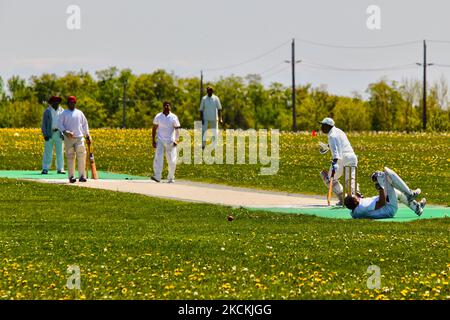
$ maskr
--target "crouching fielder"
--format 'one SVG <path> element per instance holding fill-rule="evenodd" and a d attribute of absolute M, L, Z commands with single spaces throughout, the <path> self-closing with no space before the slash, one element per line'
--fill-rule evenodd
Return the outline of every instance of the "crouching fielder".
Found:
<path fill-rule="evenodd" d="M 153 122 L 152 137 L 153 143 L 153 147 L 156 148 L 153 166 L 154 168 L 154 175 L 150 178 L 157 182 L 161 181 L 164 159 L 164 150 L 168 164 L 168 182 L 171 183 L 175 182 L 175 174 L 177 158 L 177 149 L 176 147 L 179 141 L 179 132 L 180 124 L 177 116 L 170 112 L 171 108 L 171 104 L 168 102 L 163 102 L 163 112 L 156 115 Z M 158 139 L 156 140 L 156 135 Z"/>
<path fill-rule="evenodd" d="M 419 203 L 415 200 L 421 192 L 421 189 L 411 190 L 401 178 L 393 171 L 389 168 L 385 167 L 383 172 L 375 172 L 372 176 L 372 180 L 375 184 L 375 186 L 379 192 L 379 195 L 375 197 L 362 199 L 354 195 L 347 196 L 345 199 L 345 206 L 351 210 L 351 216 L 356 219 L 361 218 L 376 219 L 393 218 L 398 209 L 398 202 L 405 204 L 419 216 L 422 214 L 427 200 L 424 197 Z"/>

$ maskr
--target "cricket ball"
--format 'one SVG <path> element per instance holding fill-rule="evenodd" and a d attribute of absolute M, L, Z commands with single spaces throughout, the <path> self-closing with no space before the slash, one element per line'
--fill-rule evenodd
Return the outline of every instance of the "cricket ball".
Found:
<path fill-rule="evenodd" d="M 232 220 L 233 222 L 234 218 L 232 215 L 228 215 L 227 220 L 231 222 Z"/>

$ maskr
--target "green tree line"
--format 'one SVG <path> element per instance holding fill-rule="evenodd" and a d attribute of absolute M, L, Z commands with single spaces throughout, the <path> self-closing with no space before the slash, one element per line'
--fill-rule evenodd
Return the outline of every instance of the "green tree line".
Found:
<path fill-rule="evenodd" d="M 0 127 L 39 127 L 43 110 L 47 107 L 46 102 L 51 95 L 58 94 L 64 97 L 71 95 L 77 96 L 78 106 L 86 115 L 91 127 L 122 127 L 124 96 L 126 104 L 126 128 L 151 128 L 153 118 L 162 108 L 162 102 L 167 100 L 172 102 L 174 112 L 178 115 L 183 127 L 192 128 L 195 120 L 199 119 L 200 82 L 199 78 L 181 78 L 162 70 L 147 74 L 134 74 L 128 69 L 119 70 L 116 66 L 95 72 L 95 77 L 86 71 L 69 72 L 62 76 L 47 74 L 32 77 L 27 80 L 14 75 L 5 82 L 0 77 Z M 422 127 L 422 88 L 420 82 L 406 79 L 399 83 L 383 79 L 367 86 L 366 99 L 356 93 L 351 98 L 331 94 L 323 87 L 315 87 L 309 85 L 297 86 L 297 130 L 308 130 L 317 129 L 317 122 L 326 117 L 333 117 L 340 128 L 351 131 L 373 130 L 378 131 L 419 131 Z M 292 130 L 291 88 L 275 82 L 267 86 L 263 86 L 260 75 L 248 75 L 244 77 L 234 76 L 223 77 L 212 83 L 207 83 L 213 86 L 222 103 L 224 121 L 227 128 L 277 128 L 283 130 Z M 429 87 L 427 106 L 427 130 L 446 131 L 450 129 L 450 114 L 447 97 L 448 89 L 445 78 Z"/>

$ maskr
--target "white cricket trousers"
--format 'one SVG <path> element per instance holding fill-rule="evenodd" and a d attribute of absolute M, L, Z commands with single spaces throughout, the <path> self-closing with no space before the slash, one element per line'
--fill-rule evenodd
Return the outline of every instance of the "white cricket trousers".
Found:
<path fill-rule="evenodd" d="M 174 179 L 175 172 L 176 168 L 177 158 L 177 150 L 176 146 L 174 146 L 173 142 L 167 142 L 157 141 L 157 145 L 154 158 L 153 166 L 154 172 L 154 176 L 157 180 L 161 180 L 163 168 L 164 160 L 164 152 L 165 150 L 166 157 L 168 164 L 168 174 L 167 179 Z"/>
<path fill-rule="evenodd" d="M 58 171 L 62 171 L 64 168 L 63 142 L 59 131 L 54 131 L 52 137 L 47 141 L 45 141 L 43 158 L 42 165 L 42 169 L 49 170 L 52 164 L 53 160 L 53 146 L 55 146 L 56 156 L 56 167 Z"/>
<path fill-rule="evenodd" d="M 214 146 L 215 147 L 217 142 L 218 128 L 218 120 L 204 120 L 202 124 L 202 145 L 203 149 L 206 145 L 206 143 L 208 136 L 208 129 L 210 128 L 212 135 L 211 139 Z"/>
<path fill-rule="evenodd" d="M 69 178 L 74 177 L 75 173 L 75 157 L 77 161 L 79 178 L 82 177 L 86 178 L 86 172 L 85 174 L 86 164 L 86 148 L 84 142 L 84 138 L 74 138 L 64 137 L 64 143 L 66 152 L 66 156 L 68 164 L 68 174 Z"/>
<path fill-rule="evenodd" d="M 339 165 L 338 169 L 335 173 L 334 180 L 337 181 L 340 179 L 344 172 L 344 166 L 358 167 L 358 161 L 357 157 L 355 153 L 346 153 L 348 154 L 343 154 L 343 158 L 338 160 L 337 164 Z M 333 188 L 334 194 L 341 198 L 343 191 L 343 185 L 338 182 L 337 188 Z M 352 170 L 351 175 L 352 180 L 354 181 L 356 174 L 354 170 Z M 353 183 L 351 187 L 352 189 L 352 194 L 355 194 L 355 192 L 359 192 L 359 190 L 354 190 L 354 186 Z M 351 176 L 344 177 L 345 183 L 347 183 Z M 332 166 L 330 166 L 329 173 L 329 177 L 331 177 L 332 170 Z M 356 187 L 359 189 L 359 186 Z"/>

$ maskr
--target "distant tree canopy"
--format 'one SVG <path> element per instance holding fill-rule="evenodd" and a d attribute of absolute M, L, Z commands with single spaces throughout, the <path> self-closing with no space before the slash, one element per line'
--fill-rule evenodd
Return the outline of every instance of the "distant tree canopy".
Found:
<path fill-rule="evenodd" d="M 54 74 L 44 74 L 40 76 L 32 76 L 28 81 L 17 76 L 13 76 L 5 82 L 0 77 L 0 127 L 38 127 L 47 101 L 51 95 L 58 94 L 64 97 L 75 95 L 78 99 L 78 106 L 86 115 L 91 127 L 122 127 L 124 100 L 126 107 L 126 128 L 150 128 L 155 115 L 162 110 L 162 102 L 167 100 L 172 102 L 173 110 L 178 116 L 184 128 L 192 128 L 195 120 L 199 119 L 200 80 L 196 78 L 181 78 L 162 70 L 157 70 L 153 73 L 136 75 L 127 69 L 121 70 L 115 67 L 95 72 L 95 77 L 84 71 L 67 73 L 59 77 Z M 351 131 L 373 130 L 380 131 L 419 131 L 422 127 L 422 87 L 418 81 L 404 80 L 400 83 L 381 80 L 368 86 L 366 100 L 359 96 L 345 97 L 330 94 L 324 87 L 314 88 L 310 85 L 297 86 L 297 130 L 310 130 L 319 128 L 317 122 L 326 117 L 333 117 L 340 128 Z M 223 77 L 212 84 L 222 103 L 224 121 L 227 128 L 277 128 L 283 130 L 292 130 L 291 88 L 278 83 L 273 83 L 267 87 L 262 84 L 260 76 L 252 74 L 244 77 L 235 76 Z M 450 114 L 447 97 L 448 89 L 446 81 L 443 79 L 429 88 L 427 107 L 427 130 L 450 131 Z"/>

